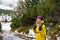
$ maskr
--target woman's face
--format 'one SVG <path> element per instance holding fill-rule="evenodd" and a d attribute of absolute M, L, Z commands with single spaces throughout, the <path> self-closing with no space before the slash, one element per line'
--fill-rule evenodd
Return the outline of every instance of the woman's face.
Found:
<path fill-rule="evenodd" d="M 41 25 L 42 24 L 41 19 L 38 18 L 36 21 L 36 24 L 40 24 Z"/>

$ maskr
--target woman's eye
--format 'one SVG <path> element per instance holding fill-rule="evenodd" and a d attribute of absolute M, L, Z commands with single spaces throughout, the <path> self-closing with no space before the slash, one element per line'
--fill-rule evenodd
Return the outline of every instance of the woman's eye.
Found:
<path fill-rule="evenodd" d="M 36 22 L 40 22 L 42 21 L 38 21 Z"/>

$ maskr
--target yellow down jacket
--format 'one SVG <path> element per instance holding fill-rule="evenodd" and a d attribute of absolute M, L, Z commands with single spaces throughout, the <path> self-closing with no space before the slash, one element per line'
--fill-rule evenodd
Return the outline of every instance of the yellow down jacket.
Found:
<path fill-rule="evenodd" d="M 41 28 L 43 29 L 39 30 L 39 26 L 38 24 L 34 30 L 36 38 L 36 40 L 45 40 L 46 34 L 46 29 L 45 24 L 44 26 L 43 24 Z"/>

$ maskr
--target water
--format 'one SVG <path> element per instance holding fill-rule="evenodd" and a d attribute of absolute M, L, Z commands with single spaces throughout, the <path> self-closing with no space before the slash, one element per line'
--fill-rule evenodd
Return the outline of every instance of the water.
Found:
<path fill-rule="evenodd" d="M 35 39 L 35 34 L 32 29 L 30 29 L 28 35 L 29 36 L 34 37 Z"/>
<path fill-rule="evenodd" d="M 6 35 L 4 33 L 3 38 L 3 40 L 24 40 L 20 38 L 10 34 Z"/>
<path fill-rule="evenodd" d="M 8 23 L 1 22 L 2 26 L 3 34 L 2 33 L 3 39 L 4 40 L 25 40 L 23 39 L 22 39 L 14 35 L 14 32 L 10 32 L 11 28 L 10 26 L 11 22 L 6 22 Z"/>
<path fill-rule="evenodd" d="M 0 16 L 0 23 L 2 24 L 2 28 L 0 29 L 4 32 L 2 33 L 3 39 L 1 40 L 25 40 L 23 39 L 22 39 L 14 35 L 14 32 L 10 32 L 11 28 L 10 26 L 11 22 L 8 22 L 4 23 L 6 22 L 1 22 L 2 21 L 4 21 L 6 19 L 9 21 L 11 20 L 11 17 L 9 16 L 6 17 L 1 15 Z"/>
<path fill-rule="evenodd" d="M 25 39 L 20 38 L 16 36 L 14 35 L 18 33 L 13 32 L 9 31 L 11 30 L 10 24 L 12 23 L 10 22 L 6 22 L 8 23 L 2 22 L 1 21 L 3 33 L 2 36 L 3 36 L 3 40 L 27 40 Z M 33 34 L 34 34 L 32 30 L 30 28 L 29 33 L 30 36 L 31 34 L 33 38 Z"/>
<path fill-rule="evenodd" d="M 2 30 L 8 32 L 11 30 L 10 24 L 12 23 L 10 22 L 6 22 L 8 23 L 2 22 L 1 21 L 2 27 L 1 31 Z"/>

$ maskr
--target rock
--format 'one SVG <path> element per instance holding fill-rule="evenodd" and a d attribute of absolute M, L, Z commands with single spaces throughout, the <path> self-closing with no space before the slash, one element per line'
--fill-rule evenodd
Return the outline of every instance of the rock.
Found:
<path fill-rule="evenodd" d="M 4 39 L 3 38 L 2 33 L 0 33 L 0 40 Z"/>
<path fill-rule="evenodd" d="M 34 37 L 35 39 L 35 35 L 32 29 L 30 29 L 28 35 L 28 37 Z"/>
<path fill-rule="evenodd" d="M 0 40 L 4 39 L 2 38 L 4 37 L 0 36 Z"/>

